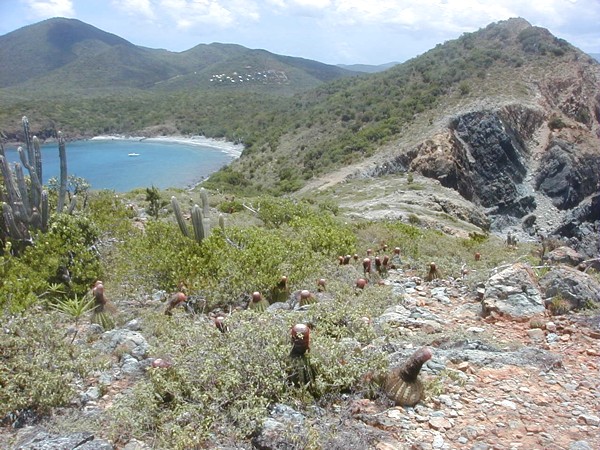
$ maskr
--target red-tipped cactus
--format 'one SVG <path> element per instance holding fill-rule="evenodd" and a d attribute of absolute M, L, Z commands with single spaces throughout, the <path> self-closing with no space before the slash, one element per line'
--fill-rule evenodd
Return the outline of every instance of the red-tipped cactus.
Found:
<path fill-rule="evenodd" d="M 429 269 L 427 274 L 425 278 L 426 281 L 432 281 L 432 280 L 441 278 L 441 274 L 438 268 L 437 267 L 436 263 L 432 262 L 431 262 L 429 266 Z"/>
<path fill-rule="evenodd" d="M 365 275 L 366 275 L 370 274 L 371 270 L 371 259 L 369 258 L 364 258 L 362 263 L 363 267 L 363 271 Z"/>
<path fill-rule="evenodd" d="M 151 364 L 152 369 L 153 368 L 159 368 L 166 369 L 172 367 L 172 363 L 163 359 L 160 358 L 154 359 Z"/>
<path fill-rule="evenodd" d="M 168 301 L 167 302 L 167 306 L 164 313 L 169 316 L 172 315 L 172 311 L 173 309 L 187 301 L 187 296 L 182 292 L 177 292 L 173 294 L 172 294 Z"/>
<path fill-rule="evenodd" d="M 288 381 L 296 386 L 310 388 L 315 377 L 315 370 L 311 363 L 307 353 L 310 351 L 310 329 L 306 324 L 300 323 L 293 326 L 290 331 L 291 337 L 292 348 L 290 352 L 290 363 L 288 371 Z"/>
<path fill-rule="evenodd" d="M 358 278 L 356 282 L 356 288 L 361 289 L 361 290 L 365 288 L 368 283 L 366 279 L 362 278 Z"/>
<path fill-rule="evenodd" d="M 304 356 L 306 352 L 310 351 L 310 328 L 306 324 L 300 323 L 293 326 L 290 331 L 291 336 L 292 348 L 289 356 L 295 357 L 299 357 Z"/>
<path fill-rule="evenodd" d="M 321 278 L 317 280 L 317 291 L 320 292 L 324 292 L 326 289 L 326 280 L 323 278 Z"/>
<path fill-rule="evenodd" d="M 248 305 L 249 309 L 259 312 L 263 312 L 269 307 L 269 302 L 265 299 L 263 297 L 261 293 L 255 290 L 252 295 L 251 299 Z"/>
<path fill-rule="evenodd" d="M 228 331 L 228 327 L 225 323 L 225 317 L 221 316 L 216 316 L 213 321 L 215 325 L 215 326 L 220 332 L 225 333 Z"/>
<path fill-rule="evenodd" d="M 102 281 L 98 280 L 95 283 L 92 289 L 92 294 L 95 303 L 92 315 L 91 321 L 100 325 L 105 329 L 112 329 L 114 326 L 114 322 L 108 314 L 115 311 L 114 307 L 105 296 L 105 290 Z"/>
<path fill-rule="evenodd" d="M 380 257 L 378 256 L 376 256 L 375 259 L 375 267 L 377 272 L 380 273 L 381 273 L 382 267 L 382 262 Z"/>
<path fill-rule="evenodd" d="M 395 247 L 391 259 L 389 266 L 389 267 L 393 269 L 397 269 L 401 267 L 402 263 L 401 256 L 401 250 L 399 247 Z"/>
<path fill-rule="evenodd" d="M 384 385 L 384 392 L 394 401 L 397 406 L 413 406 L 423 399 L 424 391 L 423 384 L 419 378 L 419 374 L 423 364 L 432 358 L 432 352 L 430 348 L 426 347 L 422 347 L 415 352 L 405 363 L 389 372 L 386 377 Z"/>
<path fill-rule="evenodd" d="M 282 275 L 276 286 L 271 289 L 270 302 L 273 303 L 280 302 L 284 302 L 288 300 L 290 292 L 288 286 L 288 277 Z"/>
<path fill-rule="evenodd" d="M 299 306 L 303 306 L 315 303 L 316 301 L 315 296 L 308 290 L 301 290 L 300 295 Z"/>

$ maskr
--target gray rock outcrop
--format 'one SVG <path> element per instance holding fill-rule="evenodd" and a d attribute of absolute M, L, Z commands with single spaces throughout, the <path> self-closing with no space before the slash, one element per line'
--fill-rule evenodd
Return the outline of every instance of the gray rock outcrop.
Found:
<path fill-rule="evenodd" d="M 544 302 L 535 275 L 530 267 L 524 264 L 517 263 L 492 276 L 487 282 L 485 286 L 485 292 L 482 301 L 482 311 L 484 315 L 488 315 L 493 312 L 519 320 L 526 320 L 531 317 L 544 311 Z"/>
<path fill-rule="evenodd" d="M 577 149 L 576 145 L 560 139 L 554 139 L 548 146 L 542 157 L 539 168 L 535 177 L 535 187 L 551 198 L 554 205 L 560 209 L 567 209 L 575 207 L 586 197 L 595 192 L 600 172 L 600 155 L 584 154 Z"/>
<path fill-rule="evenodd" d="M 18 450 L 71 450 L 75 449 L 80 450 L 113 450 L 114 446 L 107 441 L 95 438 L 94 434 L 87 432 L 80 432 L 61 435 L 53 434 L 47 432 L 41 429 L 34 428 L 25 432 L 15 448 Z"/>
<path fill-rule="evenodd" d="M 594 278 L 587 274 L 570 267 L 565 266 L 561 266 L 552 269 L 541 278 L 539 282 L 545 297 L 548 299 L 555 297 L 559 297 L 569 302 L 572 309 L 579 309 L 588 306 L 588 302 L 596 305 L 600 304 L 600 284 Z"/>

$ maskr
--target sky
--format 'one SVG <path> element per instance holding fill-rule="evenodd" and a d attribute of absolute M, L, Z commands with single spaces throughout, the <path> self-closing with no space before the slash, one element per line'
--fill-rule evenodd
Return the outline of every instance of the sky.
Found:
<path fill-rule="evenodd" d="M 546 28 L 557 37 L 564 39 L 587 53 L 600 53 L 600 0 L 0 0 L 0 36 L 22 27 L 52 17 L 75 18 L 141 46 L 180 52 L 201 44 L 216 42 L 238 44 L 251 49 L 264 49 L 276 54 L 306 58 L 329 64 L 366 64 L 375 65 L 404 61 L 421 54 L 445 41 L 458 38 L 463 33 L 476 31 L 493 22 L 521 16 L 533 25 Z"/>

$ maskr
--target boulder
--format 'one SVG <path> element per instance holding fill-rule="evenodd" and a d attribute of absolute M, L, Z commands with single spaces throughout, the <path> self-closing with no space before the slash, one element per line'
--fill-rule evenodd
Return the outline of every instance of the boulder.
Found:
<path fill-rule="evenodd" d="M 484 316 L 495 313 L 518 320 L 527 320 L 533 316 L 544 312 L 544 302 L 535 275 L 530 267 L 521 263 L 517 263 L 492 276 L 486 283 L 484 295 L 482 301 L 482 312 Z"/>
<path fill-rule="evenodd" d="M 586 307 L 588 302 L 596 305 L 600 304 L 600 283 L 594 278 L 588 274 L 567 266 L 559 266 L 551 270 L 540 279 L 540 286 L 546 299 L 559 297 L 568 301 L 572 309 L 580 309 Z"/>
<path fill-rule="evenodd" d="M 548 263 L 553 264 L 557 264 L 573 266 L 577 266 L 584 261 L 584 257 L 575 250 L 569 247 L 565 246 L 561 246 L 553 250 L 546 255 L 546 259 Z"/>
<path fill-rule="evenodd" d="M 600 192 L 583 200 L 579 205 L 568 212 L 565 216 L 562 222 L 551 234 L 570 238 L 569 245 L 575 249 L 586 258 L 597 258 L 600 252 Z"/>
<path fill-rule="evenodd" d="M 86 432 L 81 432 L 65 434 L 61 435 L 48 433 L 48 432 L 39 428 L 32 428 L 21 435 L 20 440 L 14 448 L 20 450 L 68 450 L 72 449 L 85 450 L 113 450 L 114 446 L 107 441 L 100 439 L 96 439 L 92 433 Z"/>
<path fill-rule="evenodd" d="M 282 404 L 276 404 L 271 411 L 270 416 L 263 423 L 261 428 L 252 440 L 254 448 L 265 450 L 273 450 L 285 448 L 294 448 L 294 437 L 305 435 L 307 431 L 305 422 L 306 420 L 305 416 L 286 405 Z"/>
<path fill-rule="evenodd" d="M 398 305 L 387 308 L 382 315 L 375 319 L 374 324 L 376 332 L 381 335 L 386 334 L 386 330 L 390 328 L 396 328 L 419 329 L 430 332 L 441 331 L 446 321 L 430 312 L 425 308 L 416 307 L 411 309 L 405 307 L 401 305 Z"/>
<path fill-rule="evenodd" d="M 115 329 L 103 333 L 102 337 L 95 345 L 99 350 L 110 354 L 114 353 L 117 349 L 124 354 L 128 354 L 135 358 L 136 360 L 141 361 L 146 357 L 149 349 L 149 345 L 143 335 L 135 331 L 124 329 Z"/>

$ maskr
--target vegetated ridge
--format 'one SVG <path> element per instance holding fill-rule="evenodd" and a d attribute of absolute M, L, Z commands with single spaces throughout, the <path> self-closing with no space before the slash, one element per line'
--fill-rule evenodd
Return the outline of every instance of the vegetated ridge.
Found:
<path fill-rule="evenodd" d="M 51 89 L 63 93 L 89 90 L 93 93 L 118 89 L 159 89 L 164 90 L 205 88 L 214 85 L 240 86 L 250 89 L 268 85 L 272 87 L 279 86 L 282 91 L 296 92 L 336 78 L 356 74 L 351 71 L 334 66 L 303 59 L 273 54 L 264 50 L 251 50 L 235 44 L 201 44 L 182 52 L 174 52 L 137 46 L 121 38 L 75 19 L 55 18 L 19 29 L 0 37 L 0 61 L 4 61 L 3 68 L 0 78 L 0 87 L 20 92 L 24 89 L 36 91 Z"/>
<path fill-rule="evenodd" d="M 7 88 L 0 92 L 7 100 L 0 123 L 26 112 L 42 136 L 49 136 L 58 125 L 77 136 L 109 133 L 171 134 L 176 132 L 221 137 L 244 143 L 243 157 L 212 176 L 206 185 L 231 191 L 312 194 L 317 190 L 328 196 L 328 188 L 362 178 L 370 181 L 369 188 L 361 190 L 364 196 L 373 199 L 370 209 L 378 209 L 376 200 L 370 194 L 382 176 L 392 177 L 391 188 L 406 172 L 425 176 L 411 203 L 434 205 L 443 213 L 485 231 L 511 229 L 530 235 L 559 232 L 591 244 L 567 223 L 595 222 L 592 194 L 596 192 L 600 169 L 598 150 L 600 65 L 594 59 L 542 28 L 532 26 L 523 19 L 509 19 L 440 45 L 420 56 L 380 73 L 334 79 L 339 73 L 328 66 L 297 58 L 281 57 L 228 44 L 201 45 L 189 50 L 189 58 L 177 59 L 180 54 L 139 48 L 107 34 L 96 40 L 95 48 L 110 46 L 102 55 L 125 55 L 127 61 L 138 61 L 137 70 L 148 62 L 145 87 L 135 86 L 124 70 L 120 89 L 132 89 L 126 97 L 78 84 L 78 59 L 38 79 L 26 81 L 28 90 Z M 243 67 L 251 67 L 259 56 L 287 66 L 285 82 L 273 65 L 273 83 L 261 84 L 261 89 L 237 89 L 253 83 L 238 82 Z M 54 77 L 61 79 L 75 76 L 69 86 L 79 86 L 78 94 L 60 95 L 50 99 L 44 89 L 33 89 Z M 278 88 L 301 78 L 291 76 L 297 68 L 319 80 L 318 86 L 290 96 Z M 140 56 L 161 55 L 171 69 L 185 63 L 186 74 L 161 73 L 155 66 L 157 59 L 145 59 Z M 404 208 L 380 209 L 379 217 L 402 218 L 423 212 Z M 37 26 L 62 29 L 88 27 L 81 23 L 54 19 Z M 18 136 L 18 132 L 2 125 L 7 136 Z M 204 84 L 194 84 L 197 73 L 203 73 Z M 59 42 L 78 43 L 86 41 L 71 37 Z M 31 88 L 35 102 L 23 95 Z M 19 36 L 26 28 L 0 38 Z M 404 202 L 396 195 L 392 200 L 397 204 Z"/>

